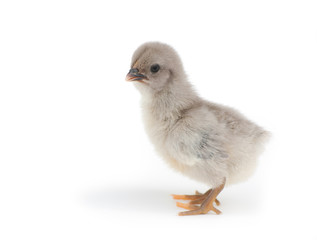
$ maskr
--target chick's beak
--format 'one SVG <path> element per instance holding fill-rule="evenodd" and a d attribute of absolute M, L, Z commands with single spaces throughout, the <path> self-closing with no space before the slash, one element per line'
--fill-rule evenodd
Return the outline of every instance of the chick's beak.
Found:
<path fill-rule="evenodd" d="M 139 70 L 136 68 L 131 68 L 126 77 L 126 81 L 137 81 L 148 80 L 148 78 L 144 75 L 139 73 Z"/>

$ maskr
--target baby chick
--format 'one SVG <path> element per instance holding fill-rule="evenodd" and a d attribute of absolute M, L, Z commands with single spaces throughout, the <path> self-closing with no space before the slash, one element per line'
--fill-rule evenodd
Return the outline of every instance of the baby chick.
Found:
<path fill-rule="evenodd" d="M 133 54 L 131 68 L 126 77 L 127 81 L 133 82 L 142 95 L 142 105 L 145 128 L 157 151 L 171 167 L 193 179 L 206 183 L 212 188 L 203 194 L 197 192 L 193 195 L 173 195 L 174 199 L 191 200 L 188 204 L 177 202 L 177 206 L 184 208 L 190 211 L 180 212 L 179 215 L 186 215 L 205 214 L 211 210 L 218 214 L 222 213 L 213 206 L 220 204 L 216 198 L 226 184 L 234 183 L 244 180 L 251 175 L 254 170 L 257 158 L 262 151 L 265 142 L 269 135 L 266 131 L 247 119 L 234 109 L 204 100 L 194 91 L 192 86 L 188 81 L 179 56 L 173 48 L 165 44 L 154 42 L 149 42 L 140 46 Z"/>

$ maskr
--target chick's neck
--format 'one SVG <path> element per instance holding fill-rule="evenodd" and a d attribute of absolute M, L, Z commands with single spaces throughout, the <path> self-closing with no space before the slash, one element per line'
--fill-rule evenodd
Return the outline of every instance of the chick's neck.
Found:
<path fill-rule="evenodd" d="M 194 90 L 192 86 L 188 81 L 183 79 L 182 81 L 175 80 L 164 89 L 158 92 L 153 93 L 148 96 L 143 98 L 143 106 L 148 109 L 151 113 L 157 120 L 161 120 L 166 121 L 167 119 L 171 120 L 175 119 L 175 120 L 179 119 L 184 111 L 191 108 L 195 106 L 200 102 L 200 98 Z"/>

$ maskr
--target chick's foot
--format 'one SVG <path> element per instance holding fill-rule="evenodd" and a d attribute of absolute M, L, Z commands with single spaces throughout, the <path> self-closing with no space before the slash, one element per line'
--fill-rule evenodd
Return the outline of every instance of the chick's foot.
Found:
<path fill-rule="evenodd" d="M 181 200 L 190 200 L 189 203 L 184 203 L 178 202 L 175 204 L 179 207 L 189 210 L 190 211 L 180 212 L 179 214 L 180 216 L 191 215 L 205 214 L 209 212 L 209 211 L 213 211 L 217 214 L 219 214 L 222 212 L 213 206 L 213 202 L 214 204 L 215 202 L 218 207 L 220 204 L 216 197 L 217 197 L 224 187 L 225 183 L 224 183 L 218 187 L 217 188 L 208 190 L 206 193 L 202 194 L 196 191 L 196 195 L 172 195 L 174 199 Z"/>

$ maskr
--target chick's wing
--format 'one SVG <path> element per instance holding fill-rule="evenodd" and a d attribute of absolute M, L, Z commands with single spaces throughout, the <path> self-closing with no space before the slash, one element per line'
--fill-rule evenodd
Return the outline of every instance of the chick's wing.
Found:
<path fill-rule="evenodd" d="M 185 129 L 179 129 L 172 134 L 169 145 L 170 151 L 174 158 L 179 161 L 187 165 L 193 165 L 202 161 L 220 161 L 228 158 L 228 154 L 225 149 L 224 145 L 224 141 L 218 133 L 211 129 L 203 129 L 187 128 Z"/>

